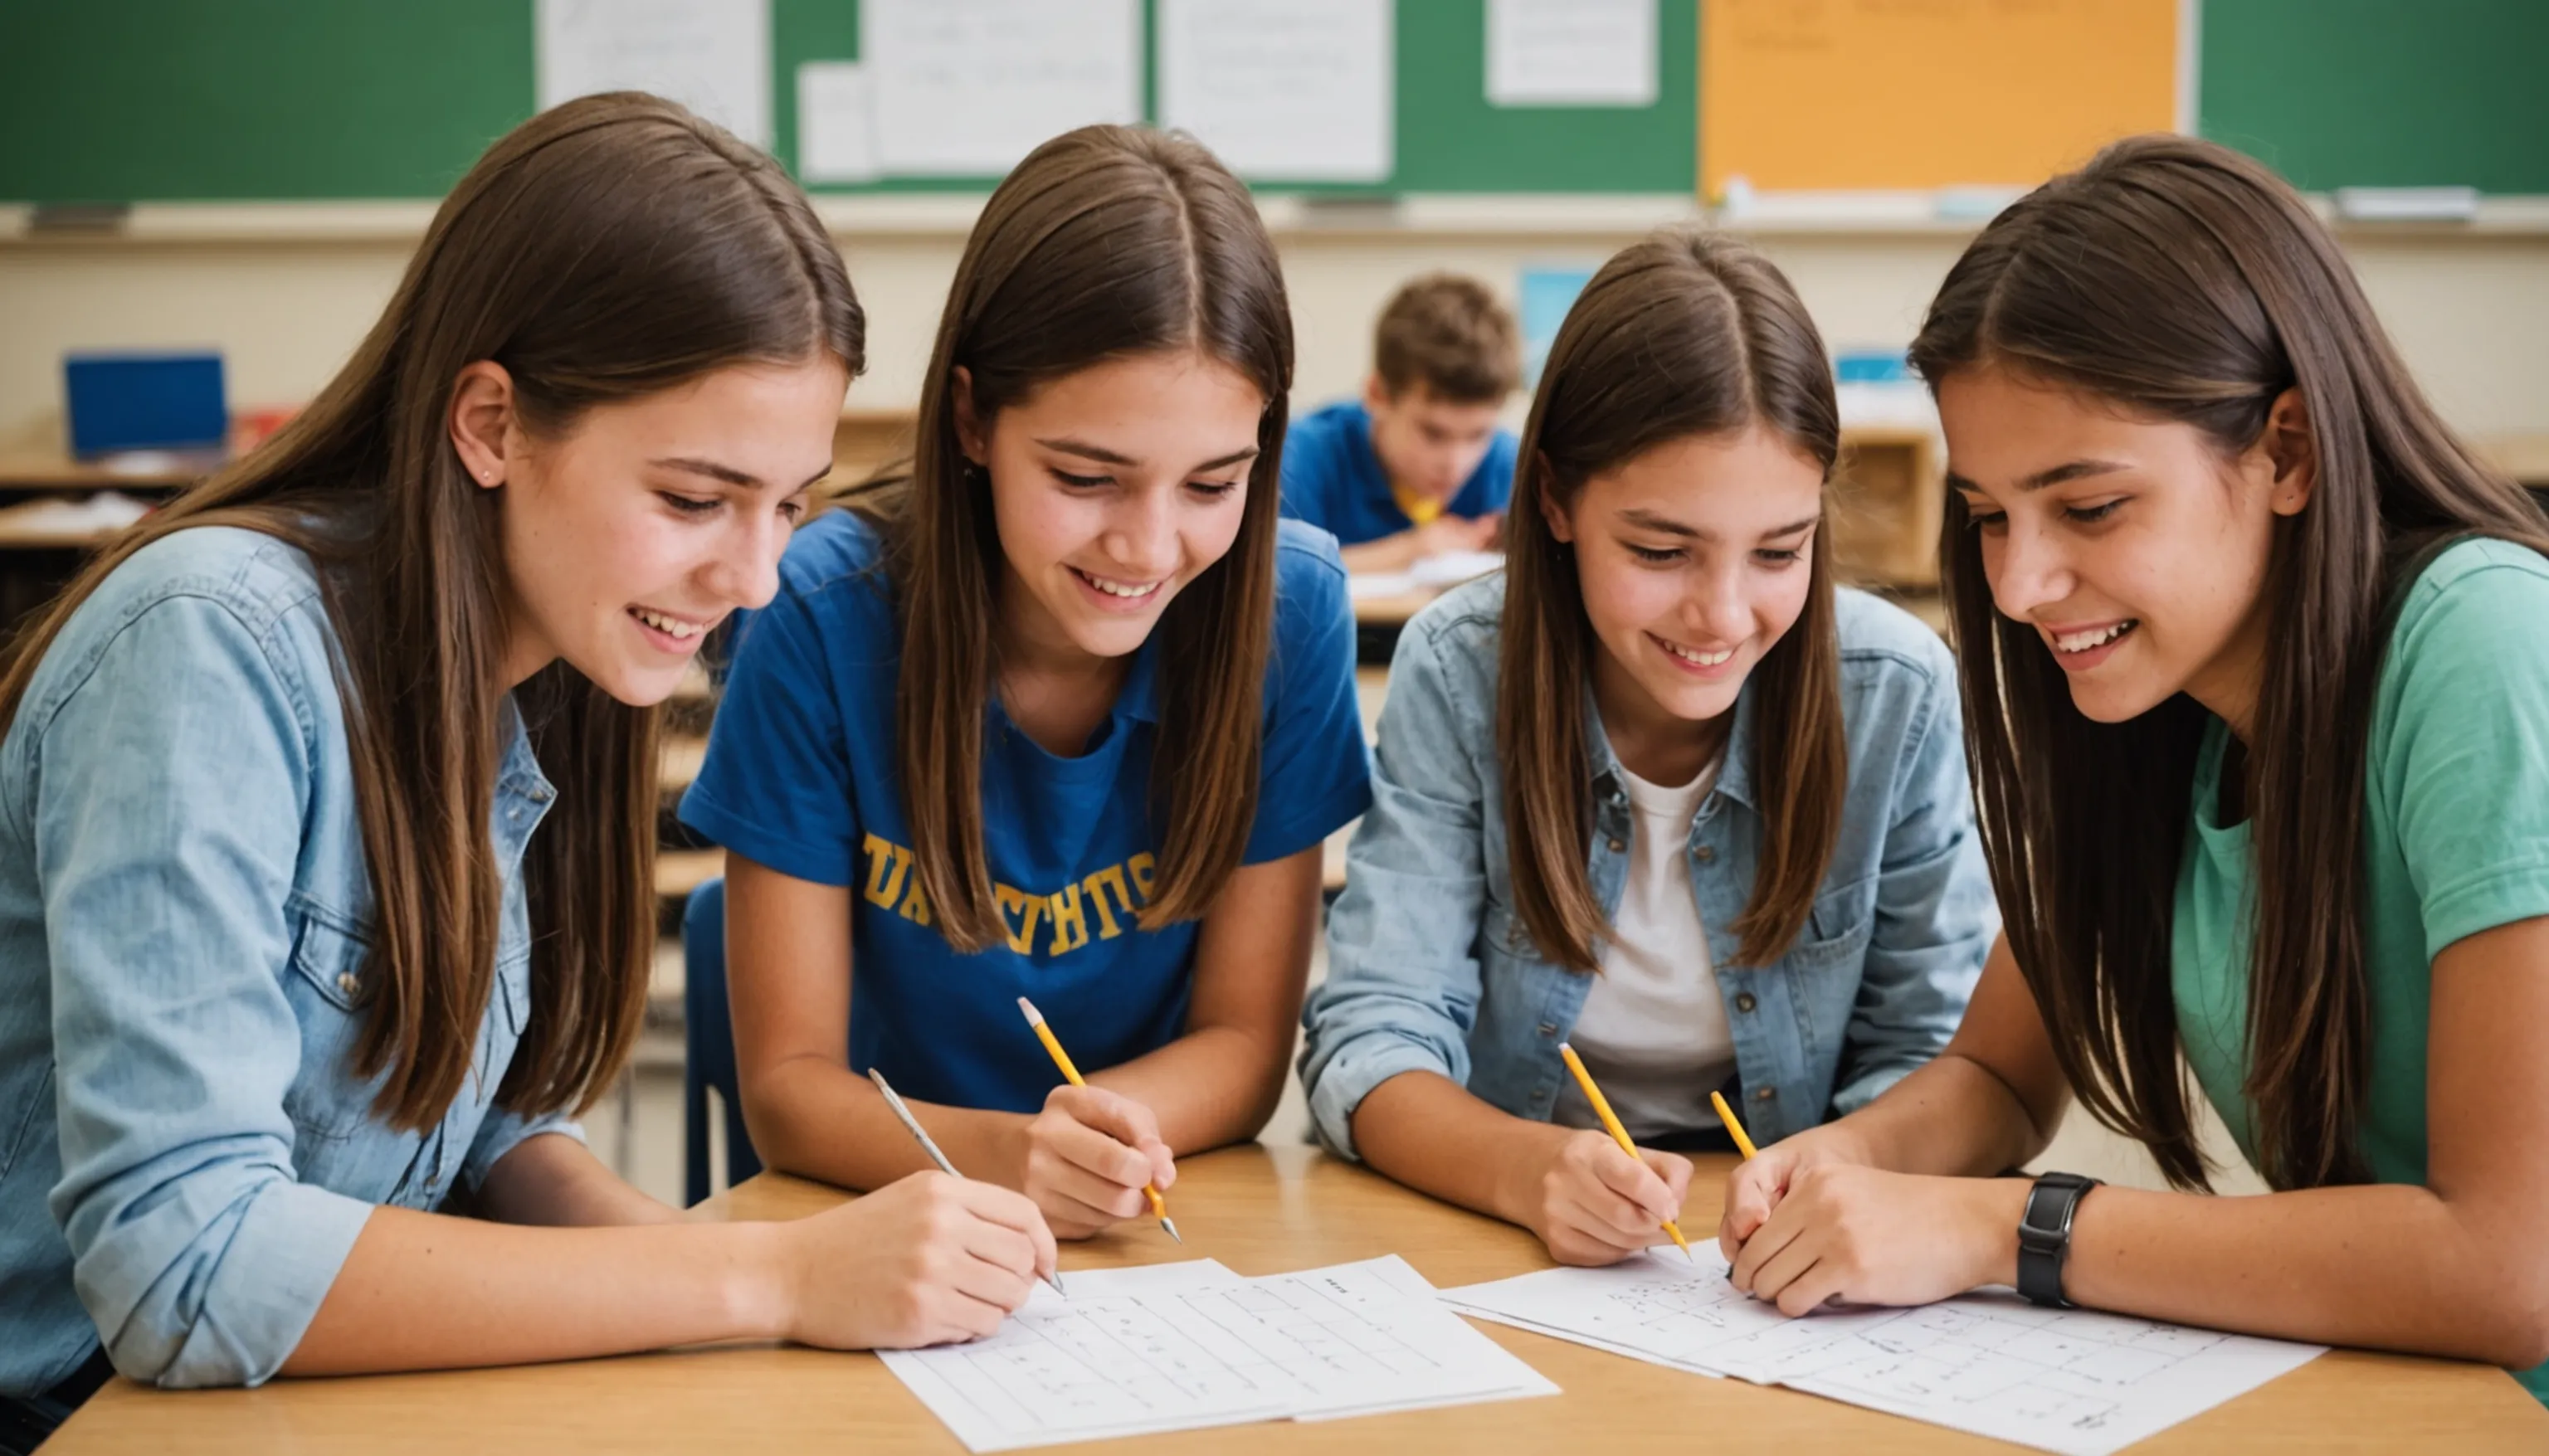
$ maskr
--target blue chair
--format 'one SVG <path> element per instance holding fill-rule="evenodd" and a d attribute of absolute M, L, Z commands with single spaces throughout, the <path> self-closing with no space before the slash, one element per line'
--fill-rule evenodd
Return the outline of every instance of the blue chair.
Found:
<path fill-rule="evenodd" d="M 726 987 L 724 929 L 724 887 L 721 879 L 709 879 L 688 897 L 683 923 L 686 1050 L 684 1106 L 686 1206 L 697 1205 L 710 1193 L 708 1089 L 714 1088 L 723 1100 L 728 1186 L 743 1182 L 763 1169 L 747 1133 L 740 1106 L 737 1065 Z"/>

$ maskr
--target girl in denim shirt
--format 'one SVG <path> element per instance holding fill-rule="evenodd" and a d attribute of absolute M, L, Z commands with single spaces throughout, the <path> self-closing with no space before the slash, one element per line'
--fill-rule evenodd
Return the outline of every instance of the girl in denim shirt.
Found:
<path fill-rule="evenodd" d="M 1554 344 L 1523 439 L 1505 573 L 1452 592 L 1417 616 L 1400 637 L 1379 731 L 1373 804 L 1352 845 L 1348 886 L 1330 918 L 1330 973 L 1308 1002 L 1302 1073 L 1323 1141 L 1424 1191 L 1531 1228 L 1561 1262 L 1606 1264 L 1648 1246 L 1681 1206 L 1691 1164 L 1656 1146 L 1632 1159 L 1607 1136 L 1562 1067 L 1559 1045 L 1572 1043 L 1636 1138 L 1652 1145 L 1704 1140 L 1714 1089 L 1735 1094 L 1762 1143 L 1863 1105 L 1936 1052 L 1954 1031 L 1998 923 L 1972 825 L 1953 665 L 1936 635 L 1892 606 L 1834 587 L 1822 511 L 1839 441 L 1833 378 L 1813 323 L 1777 269 L 1737 242 L 1674 229 L 1623 250 L 1588 283 Z"/>
<path fill-rule="evenodd" d="M 341 374 L 279 438 L 118 542 L 38 623 L 0 682 L 0 1450 L 30 1448 L 112 1371 L 166 1387 L 567 1358 L 737 1336 L 840 1345 L 910 1343 L 985 1333 L 1023 1299 L 1052 1241 L 1020 1195 L 932 1175 L 817 1218 L 782 1226 L 691 1226 L 608 1173 L 567 1119 L 612 1079 L 638 1031 L 653 935 L 654 712 L 720 616 L 765 601 L 807 486 L 826 471 L 845 384 L 862 363 L 863 318 L 839 258 L 805 200 L 768 158 L 669 103 L 624 93 L 554 108 L 497 143 L 442 206 L 386 314 Z"/>

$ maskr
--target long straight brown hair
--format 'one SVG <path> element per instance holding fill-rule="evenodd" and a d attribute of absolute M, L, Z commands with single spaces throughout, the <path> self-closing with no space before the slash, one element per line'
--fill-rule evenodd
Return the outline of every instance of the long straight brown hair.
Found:
<path fill-rule="evenodd" d="M 1262 691 L 1272 637 L 1279 468 L 1292 367 L 1292 332 L 1279 264 L 1248 192 L 1203 146 L 1180 135 L 1092 125 L 1041 144 L 992 193 L 959 262 L 924 382 L 911 469 L 849 498 L 885 534 L 902 640 L 897 676 L 897 767 L 920 885 L 943 936 L 959 951 L 979 951 L 1007 938 L 985 854 L 981 777 L 988 701 L 997 677 L 1000 553 L 988 473 L 968 463 L 957 432 L 957 369 L 969 372 L 973 414 L 983 426 L 1042 386 L 1107 359 L 1194 349 L 1250 378 L 1265 398 L 1239 533 L 1230 549 L 1166 606 L 1158 626 L 1162 711 L 1151 781 L 1161 871 L 1138 921 L 1145 931 L 1201 916 L 1241 861 L 1258 802 Z"/>
<path fill-rule="evenodd" d="M 336 668 L 372 897 L 367 1016 L 354 1070 L 365 1077 L 387 1070 L 374 1110 L 397 1126 L 422 1130 L 440 1119 L 466 1078 L 493 982 L 503 903 L 490 830 L 505 705 L 506 571 L 498 536 L 503 492 L 472 483 L 446 433 L 452 389 L 464 365 L 492 359 L 510 372 L 525 429 L 552 439 L 595 405 L 643 397 L 730 364 L 837 357 L 855 374 L 863 363 L 864 321 L 839 256 L 803 197 L 768 157 L 668 101 L 623 92 L 571 102 L 537 116 L 492 145 L 441 206 L 382 318 L 321 395 L 261 450 L 176 499 L 102 553 L 15 645 L 0 685 L 0 720 L 13 720 L 36 668 L 65 622 L 111 573 L 148 544 L 193 526 L 239 525 L 278 537 L 313 557 L 340 653 Z M 656 711 L 620 704 L 560 662 L 514 689 L 513 701 L 560 799 L 524 853 L 533 989 L 526 1031 L 498 1091 L 501 1105 L 525 1114 L 590 1104 L 626 1056 L 639 1028 L 652 943 Z"/>
<path fill-rule="evenodd" d="M 1602 266 L 1570 309 L 1551 349 L 1526 424 L 1509 511 L 1496 719 L 1515 905 L 1542 956 L 1578 971 L 1598 968 L 1596 945 L 1611 929 L 1588 881 L 1593 813 L 1585 709 L 1592 640 L 1573 549 L 1551 532 L 1544 508 L 1567 509 L 1587 481 L 1668 441 L 1766 425 L 1822 466 L 1828 481 L 1840 448 L 1834 378 L 1817 328 L 1781 272 L 1744 243 L 1696 229 L 1668 228 L 1623 250 Z M 1743 691 L 1757 697 L 1751 779 L 1764 799 L 1765 847 L 1751 893 L 1736 925 L 1741 963 L 1764 966 L 1782 955 L 1806 922 L 1838 837 L 1846 787 L 1846 751 L 1839 699 L 1839 640 L 1829 545 L 1820 527 L 1811 540 L 1809 589 L 1803 613 L 1757 667 Z"/>
<path fill-rule="evenodd" d="M 2549 550 L 2542 514 L 2522 491 L 2486 468 L 2444 426 L 2398 357 L 2332 237 L 2294 191 L 2267 167 L 2216 143 L 2156 135 L 2122 141 L 1999 215 L 1952 268 L 1911 352 L 1933 388 L 1961 370 L 1997 366 L 2200 430 L 2229 459 L 2257 444 L 2280 395 L 2298 389 L 2315 449 L 2315 485 L 2304 510 L 2276 523 L 2266 584 L 2266 659 L 2245 774 L 2254 862 L 2254 921 L 2246 1040 L 2259 1170 L 2279 1189 L 2363 1181 L 2369 1174 L 2355 1138 L 2369 1079 L 2370 1030 L 2362 917 L 2365 759 L 2386 606 L 2412 548 L 2446 533 L 2479 532 Z M 2006 929 L 2071 1085 L 2102 1124 L 2144 1142 L 2174 1185 L 2206 1186 L 2181 1070 L 2170 973 L 2172 906 L 2206 710 L 2183 694 L 2126 723 L 2101 724 L 2081 715 L 2033 628 L 1997 616 L 1962 500 L 1950 496 L 1940 549 L 1962 680 L 1980 831 L 2001 904 L 2027 907 Z"/>

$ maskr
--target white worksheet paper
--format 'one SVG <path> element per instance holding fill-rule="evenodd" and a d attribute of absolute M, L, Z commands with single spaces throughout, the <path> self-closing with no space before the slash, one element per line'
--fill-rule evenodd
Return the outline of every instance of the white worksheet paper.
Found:
<path fill-rule="evenodd" d="M 1676 1367 L 1775 1385 L 2071 1456 L 2103 1456 L 2245 1393 L 2324 1352 L 2324 1347 L 2243 1336 L 2093 1312 L 2045 1310 L 2004 1293 L 1983 1292 L 1910 1309 L 1852 1309 L 1792 1319 L 1731 1287 L 1724 1258 L 1713 1246 L 1695 1246 L 1696 1268 L 1670 1247 L 1603 1269 L 1558 1269 L 1443 1292 L 1444 1302 L 1470 1315 Z"/>
<path fill-rule="evenodd" d="M 1318 1418 L 1556 1392 L 1556 1387 L 1455 1316 L 1421 1277 L 1396 1257 L 1246 1281 L 1213 1261 L 1068 1274 L 1068 1300 L 1040 1286 L 1024 1309 L 991 1337 L 973 1343 L 884 1354 L 885 1363 L 974 1451 L 987 1451 L 1273 1418 Z"/>

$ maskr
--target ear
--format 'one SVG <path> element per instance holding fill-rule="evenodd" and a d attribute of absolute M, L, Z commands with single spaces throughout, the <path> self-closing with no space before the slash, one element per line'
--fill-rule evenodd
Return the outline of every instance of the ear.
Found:
<path fill-rule="evenodd" d="M 988 436 L 978 415 L 970 370 L 959 364 L 953 371 L 951 386 L 954 420 L 960 447 L 967 460 L 977 466 L 988 466 Z"/>
<path fill-rule="evenodd" d="M 2294 516 L 2307 506 L 2314 490 L 2317 460 L 2308 408 L 2297 386 L 2281 393 L 2270 408 L 2269 416 L 2256 448 L 2263 451 L 2272 468 L 2272 489 L 2269 499 L 2270 508 L 2279 515 Z"/>
<path fill-rule="evenodd" d="M 1551 487 L 1554 480 L 1554 472 L 1546 453 L 1535 452 L 1531 467 L 1536 477 L 1534 497 L 1544 520 L 1555 539 L 1562 543 L 1572 544 L 1572 528 L 1571 521 Z"/>
<path fill-rule="evenodd" d="M 1391 408 L 1395 398 L 1383 378 L 1375 371 L 1367 376 L 1363 389 L 1363 402 L 1368 411 L 1375 415 L 1383 413 Z"/>
<path fill-rule="evenodd" d="M 519 461 L 524 439 L 518 426 L 516 398 L 509 371 L 492 360 L 479 360 L 466 365 L 455 378 L 446 430 L 461 462 L 473 481 L 484 490 L 505 485 L 511 465 Z"/>

